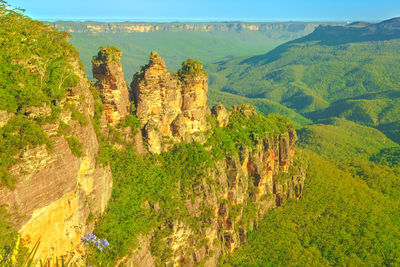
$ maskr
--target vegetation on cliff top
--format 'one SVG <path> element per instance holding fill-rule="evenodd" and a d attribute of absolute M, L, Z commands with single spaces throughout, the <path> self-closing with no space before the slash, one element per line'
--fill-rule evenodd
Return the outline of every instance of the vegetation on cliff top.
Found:
<path fill-rule="evenodd" d="M 51 148 L 51 143 L 47 136 L 35 122 L 28 119 L 21 115 L 16 115 L 7 124 L 7 125 L 0 129 L 0 186 L 4 186 L 13 187 L 16 178 L 10 175 L 9 171 L 9 167 L 18 162 L 18 159 L 13 156 L 25 148 L 33 148 L 42 144 L 47 144 L 47 148 Z"/>
<path fill-rule="evenodd" d="M 69 34 L 58 31 L 54 28 L 37 21 L 32 20 L 22 14 L 20 10 L 11 9 L 5 1 L 0 1 L 0 46 L 7 49 L 0 49 L 0 110 L 7 110 L 8 114 L 13 117 L 8 122 L 0 131 L 0 185 L 12 186 L 14 180 L 9 173 L 9 168 L 18 161 L 13 157 L 25 147 L 33 148 L 42 144 L 46 144 L 50 147 L 49 141 L 40 126 L 44 122 L 55 119 L 60 111 L 55 104 L 64 98 L 67 88 L 78 85 L 79 78 L 74 72 L 73 60 L 77 61 L 79 54 L 76 49 L 68 43 Z M 47 118 L 28 119 L 26 116 L 28 107 L 34 106 L 41 107 L 47 106 L 52 108 L 52 114 Z"/>
<path fill-rule="evenodd" d="M 192 59 L 188 59 L 182 63 L 182 67 L 181 68 L 178 72 L 178 78 L 179 76 L 180 80 L 184 80 L 185 78 L 189 78 L 194 77 L 197 75 L 207 75 L 207 72 L 205 71 L 201 62 L 197 60 Z"/>
<path fill-rule="evenodd" d="M 98 55 L 93 57 L 92 62 L 107 63 L 115 62 L 119 62 L 122 55 L 122 51 L 116 47 L 112 46 L 108 46 L 108 47 L 105 46 L 101 46 L 99 47 L 100 51 L 99 50 Z"/>
<path fill-rule="evenodd" d="M 40 106 L 45 103 L 50 105 L 52 101 L 57 101 L 62 99 L 65 93 L 66 88 L 76 85 L 78 81 L 78 77 L 74 72 L 71 64 L 71 58 L 78 58 L 79 54 L 75 48 L 66 41 L 71 36 L 64 32 L 60 32 L 53 28 L 38 21 L 35 21 L 9 8 L 7 4 L 3 2 L 0 6 L 0 22 L 2 26 L 0 29 L 0 38 L 1 46 L 5 48 L 0 50 L 0 80 L 1 84 L 0 97 L 0 109 L 12 112 L 23 110 L 29 106 Z"/>

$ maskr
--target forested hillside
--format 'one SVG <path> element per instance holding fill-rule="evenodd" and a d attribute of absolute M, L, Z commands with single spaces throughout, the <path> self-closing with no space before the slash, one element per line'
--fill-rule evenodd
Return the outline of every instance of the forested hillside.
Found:
<path fill-rule="evenodd" d="M 217 62 L 209 67 L 211 73 L 210 86 L 211 90 L 216 90 L 244 97 L 249 101 L 263 101 L 268 100 L 286 107 L 315 122 L 319 120 L 334 117 L 339 117 L 382 130 L 389 138 L 397 142 L 400 138 L 396 127 L 400 118 L 400 111 L 398 103 L 400 88 L 399 64 L 400 38 L 400 19 L 395 18 L 375 24 L 371 23 L 355 23 L 344 26 L 335 26 L 323 25 L 307 36 L 288 42 L 265 54 L 256 56 Z M 220 96 L 222 102 L 235 97 L 226 94 L 223 100 Z"/>
<path fill-rule="evenodd" d="M 194 58 L 206 64 L 215 62 L 217 60 L 225 60 L 235 57 L 252 55 L 266 52 L 285 42 L 301 37 L 310 33 L 318 26 L 318 22 L 251 23 L 247 22 L 211 22 L 197 23 L 185 22 L 161 23 L 127 22 L 110 23 L 102 22 L 76 22 L 59 21 L 47 23 L 69 33 L 73 36 L 71 42 L 81 53 L 81 59 L 86 68 L 88 77 L 92 78 L 90 70 L 91 55 L 95 54 L 98 46 L 116 46 L 124 51 L 122 62 L 125 72 L 125 76 L 128 81 L 132 79 L 132 75 L 139 70 L 141 65 L 145 65 L 147 55 L 152 51 L 158 51 L 172 70 L 177 70 L 182 62 L 188 57 Z"/>
<path fill-rule="evenodd" d="M 298 146 L 304 149 L 300 156 L 308 167 L 306 189 L 300 201 L 288 203 L 282 210 L 275 210 L 268 214 L 255 231 L 250 234 L 248 244 L 230 256 L 221 260 L 222 265 L 252 266 L 269 265 L 346 265 L 375 265 L 398 266 L 400 258 L 399 214 L 400 198 L 398 191 L 400 187 L 399 107 L 400 77 L 399 73 L 400 31 L 399 19 L 393 19 L 376 24 L 368 23 L 354 23 L 343 27 L 321 26 L 308 36 L 287 43 L 264 55 L 238 59 L 213 64 L 215 75 L 212 80 L 212 88 L 226 92 L 226 99 L 240 97 L 254 102 L 269 101 L 286 106 L 314 122 L 298 129 Z"/>

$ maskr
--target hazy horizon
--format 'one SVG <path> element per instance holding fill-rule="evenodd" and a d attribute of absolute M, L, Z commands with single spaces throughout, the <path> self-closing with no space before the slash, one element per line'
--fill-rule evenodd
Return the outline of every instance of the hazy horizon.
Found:
<path fill-rule="evenodd" d="M 312 23 L 320 23 L 325 22 L 332 23 L 336 23 L 355 22 L 356 20 L 352 21 L 340 20 L 276 20 L 264 20 L 260 19 L 258 20 L 242 18 L 244 19 L 220 19 L 206 18 L 202 19 L 180 18 L 179 19 L 173 18 L 149 18 L 145 19 L 123 18 L 117 18 L 113 19 L 109 18 L 67 18 L 40 18 L 30 17 L 33 19 L 42 21 L 55 22 L 59 21 L 66 22 L 102 22 L 119 23 L 127 22 L 144 23 L 236 23 L 240 22 L 247 23 L 305 23 L 303 22 Z M 363 20 L 369 22 L 377 22 L 380 20 Z"/>
<path fill-rule="evenodd" d="M 392 0 L 375 1 L 371 0 L 356 0 L 352 1 L 338 0 L 334 2 L 330 1 L 311 0 L 307 1 L 287 0 L 283 1 L 255 0 L 242 1 L 238 0 L 213 0 L 204 0 L 200 2 L 177 0 L 164 1 L 160 0 L 139 1 L 117 0 L 112 1 L 106 0 L 89 0 L 85 1 L 73 0 L 56 2 L 48 0 L 7 0 L 9 4 L 26 10 L 26 14 L 34 19 L 50 21 L 60 20 L 121 22 L 125 21 L 146 22 L 219 22 L 232 21 L 255 22 L 308 22 L 379 21 L 400 16 L 400 1 Z"/>

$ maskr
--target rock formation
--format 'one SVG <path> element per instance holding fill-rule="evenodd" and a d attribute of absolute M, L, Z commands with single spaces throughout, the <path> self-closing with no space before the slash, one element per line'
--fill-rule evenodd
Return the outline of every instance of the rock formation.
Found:
<path fill-rule="evenodd" d="M 42 124 L 42 128 L 54 145 L 50 150 L 44 145 L 34 148 L 26 148 L 19 154 L 15 156 L 20 161 L 9 170 L 13 176 L 17 178 L 15 189 L 0 186 L 0 205 L 7 204 L 11 213 L 15 213 L 21 217 L 17 220 L 19 232 L 29 249 L 40 239 L 40 244 L 36 256 L 43 259 L 55 255 L 65 255 L 76 245 L 80 243 L 80 238 L 85 234 L 92 231 L 94 227 L 93 220 L 103 212 L 111 195 L 112 185 L 112 178 L 110 168 L 96 163 L 99 146 L 92 124 L 81 124 L 72 118 L 72 113 L 69 107 L 74 106 L 75 112 L 79 112 L 88 122 L 94 111 L 93 97 L 89 90 L 89 82 L 86 78 L 77 60 L 73 64 L 76 73 L 80 78 L 80 82 L 75 88 L 70 88 L 65 98 L 57 104 L 61 113 L 56 121 Z M 66 138 L 60 132 L 61 124 L 66 125 L 71 131 L 68 136 L 74 137 L 81 144 L 82 156 L 77 158 L 72 152 Z M 28 108 L 26 116 L 31 119 L 50 115 L 48 106 Z M 11 116 L 1 116 L 6 118 Z"/>
<path fill-rule="evenodd" d="M 212 109 L 212 114 L 215 116 L 219 127 L 224 127 L 228 125 L 229 121 L 229 114 L 224 105 L 220 104 L 216 104 Z"/>
<path fill-rule="evenodd" d="M 105 109 L 106 118 L 107 122 L 114 126 L 120 122 L 130 111 L 130 101 L 128 88 L 124 79 L 124 75 L 120 61 L 122 55 L 121 51 L 114 47 L 100 47 L 100 50 L 97 56 L 92 59 L 92 66 L 93 76 L 98 80 L 95 84 L 95 87 L 99 90 Z"/>
<path fill-rule="evenodd" d="M 164 240 L 170 255 L 168 262 L 157 263 L 157 257 L 151 256 L 150 247 L 160 240 L 150 236 L 140 237 L 142 246 L 118 263 L 130 266 L 157 266 L 157 264 L 169 264 L 179 266 L 194 266 L 200 264 L 207 266 L 217 266 L 221 255 L 232 252 L 246 242 L 247 236 L 247 230 L 255 227 L 258 221 L 270 209 L 284 205 L 285 201 L 290 198 L 300 198 L 303 190 L 305 177 L 304 170 L 292 166 L 294 154 L 294 144 L 297 138 L 295 130 L 290 128 L 287 132 L 263 138 L 255 137 L 254 146 L 242 146 L 237 154 L 227 155 L 216 163 L 214 167 L 210 168 L 207 176 L 203 177 L 201 184 L 193 189 L 194 199 L 188 199 L 186 203 L 186 209 L 197 219 L 201 218 L 205 210 L 210 210 L 206 220 L 199 224 L 199 228 L 194 229 L 179 220 L 175 220 L 171 225 L 161 226 L 169 229 L 170 233 Z M 220 127 L 225 127 L 230 115 L 223 105 L 219 105 L 213 108 L 213 113 Z M 256 113 L 255 109 L 247 105 L 233 107 L 230 112 L 239 112 L 251 120 Z M 287 172 L 292 168 L 291 175 Z"/>
<path fill-rule="evenodd" d="M 75 73 L 81 78 L 77 87 L 69 88 L 66 98 L 57 103 L 60 114 L 56 121 L 40 125 L 54 145 L 50 150 L 44 145 L 32 149 L 28 147 L 18 155 L 19 162 L 9 171 L 18 178 L 15 190 L 0 187 L 0 204 L 8 204 L 10 210 L 24 216 L 19 222 L 19 232 L 29 248 L 38 240 L 42 241 L 36 256 L 43 258 L 52 255 L 64 255 L 74 246 L 70 243 L 79 244 L 81 237 L 94 229 L 93 220 L 103 212 L 111 195 L 112 183 L 110 168 L 97 163 L 99 148 L 98 137 L 90 121 L 94 118 L 94 100 L 89 88 L 90 84 L 76 60 L 74 64 Z M 247 229 L 253 229 L 258 221 L 269 209 L 283 205 L 287 198 L 300 198 L 304 184 L 304 172 L 299 168 L 293 170 L 294 144 L 297 138 L 295 131 L 288 126 L 287 131 L 265 137 L 252 136 L 252 145 L 242 144 L 235 153 L 222 155 L 191 190 L 191 199 L 184 199 L 186 208 L 196 221 L 197 229 L 173 217 L 168 225 L 161 225 L 159 229 L 168 228 L 168 234 L 163 238 L 170 254 L 166 261 L 162 262 L 151 254 L 151 248 L 158 239 L 153 236 L 155 231 L 139 238 L 142 246 L 119 260 L 118 264 L 133 266 L 154 266 L 159 264 L 192 266 L 203 263 L 207 266 L 216 266 L 221 255 L 232 252 L 247 240 Z M 194 141 L 205 143 L 212 129 L 207 120 L 211 113 L 207 105 L 207 75 L 200 62 L 190 59 L 184 62 L 181 69 L 175 74 L 169 73 L 162 58 L 152 51 L 149 63 L 136 74 L 131 85 L 134 95 L 137 116 L 140 121 L 140 131 L 133 141 L 140 144 L 143 138 L 147 151 L 155 154 L 168 150 L 177 143 Z M 93 62 L 93 72 L 98 81 L 95 85 L 99 92 L 105 108 L 102 123 L 116 126 L 130 113 L 130 96 L 124 80 L 120 61 L 121 53 L 117 49 L 103 47 Z M 256 110 L 249 105 L 235 106 L 229 110 L 220 104 L 213 108 L 211 121 L 216 121 L 216 127 L 228 127 L 235 115 L 240 114 L 250 120 L 257 116 Z M 51 107 L 45 105 L 41 107 L 27 107 L 24 115 L 31 120 L 50 116 Z M 82 152 L 80 158 L 75 154 L 68 141 L 72 136 L 81 144 Z M 0 127 L 6 124 L 13 115 L 5 111 L 0 113 Z M 118 126 L 116 130 L 122 133 L 126 130 Z M 106 139 L 111 145 L 115 141 Z M 64 128 L 70 128 L 68 133 Z"/>
<path fill-rule="evenodd" d="M 114 34 L 123 33 L 132 33 L 139 32 L 143 33 L 152 32 L 226 32 L 234 33 L 253 32 L 260 32 L 269 35 L 276 33 L 281 35 L 285 34 L 293 37 L 289 39 L 294 39 L 309 34 L 322 23 L 310 22 L 305 23 L 299 22 L 280 22 L 270 23 L 264 22 L 260 23 L 242 22 L 225 22 L 191 23 L 172 22 L 166 23 L 154 23 L 132 22 L 116 22 L 112 23 L 108 22 L 103 23 L 83 22 L 69 22 L 67 23 L 58 21 L 56 22 L 47 22 L 51 25 L 63 31 L 74 33 L 110 33 Z M 343 23 L 335 23 L 327 22 L 323 24 L 334 25 L 343 25 Z"/>
<path fill-rule="evenodd" d="M 136 114 L 141 122 L 141 128 L 150 153 L 159 153 L 169 149 L 173 143 L 185 141 L 189 142 L 193 140 L 200 141 L 204 141 L 203 133 L 207 130 L 206 115 L 210 113 L 206 103 L 207 99 L 206 94 L 208 90 L 207 75 L 199 61 L 189 60 L 183 63 L 183 68 L 179 71 L 177 75 L 172 75 L 166 68 L 164 61 L 157 52 L 152 52 L 149 63 L 141 69 L 139 73 L 135 74 L 131 86 L 135 96 Z"/>

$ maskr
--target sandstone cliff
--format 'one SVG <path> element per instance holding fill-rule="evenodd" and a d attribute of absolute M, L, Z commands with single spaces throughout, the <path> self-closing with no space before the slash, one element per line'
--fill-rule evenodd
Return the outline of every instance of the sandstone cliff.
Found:
<path fill-rule="evenodd" d="M 283 31 L 287 34 L 299 34 L 304 35 L 312 32 L 312 31 L 321 24 L 317 22 L 311 22 L 307 23 L 301 22 L 275 22 L 270 23 L 256 22 L 228 22 L 188 23 L 190 22 L 182 23 L 154 23 L 132 22 L 119 22 L 115 23 L 93 22 L 49 22 L 49 24 L 61 30 L 73 33 L 128 33 L 143 32 L 179 32 L 183 31 L 188 32 L 242 32 L 259 32 L 271 35 L 279 31 Z M 330 24 L 336 25 L 339 23 L 327 23 Z"/>
<path fill-rule="evenodd" d="M 202 263 L 208 266 L 216 266 L 221 255 L 232 252 L 247 240 L 247 230 L 255 228 L 259 219 L 270 209 L 282 206 L 288 198 L 299 198 L 303 190 L 305 175 L 301 168 L 293 165 L 294 145 L 297 138 L 294 128 L 287 122 L 279 118 L 271 117 L 271 127 L 278 127 L 279 131 L 271 129 L 262 124 L 270 122 L 259 115 L 253 107 L 247 105 L 235 106 L 228 111 L 221 103 L 210 111 L 207 106 L 207 75 L 200 62 L 191 59 L 184 62 L 181 70 L 173 74 L 168 71 L 164 62 L 158 53 L 152 52 L 149 58 L 149 63 L 134 75 L 131 87 L 136 108 L 136 115 L 140 122 L 140 131 L 136 138 L 136 142 L 143 141 L 145 149 L 154 155 L 170 150 L 178 143 L 198 142 L 203 144 L 208 150 L 225 145 L 213 135 L 221 129 L 227 128 L 226 134 L 234 134 L 242 129 L 244 134 L 251 134 L 250 138 L 245 136 L 250 143 L 243 142 L 235 151 L 223 153 L 207 170 L 201 179 L 200 185 L 193 185 L 182 202 L 190 217 L 184 220 L 168 218 L 149 234 L 139 237 L 140 247 L 116 262 L 130 266 L 153 266 L 167 264 L 182 266 L 192 266 Z M 157 212 L 159 203 L 143 203 L 144 208 Z M 247 132 L 246 128 L 252 128 L 256 123 L 261 130 Z"/>
<path fill-rule="evenodd" d="M 297 138 L 294 129 L 289 127 L 287 131 L 265 137 L 254 137 L 253 145 L 244 145 L 239 148 L 237 153 L 226 154 L 209 169 L 199 185 L 194 187 L 191 196 L 186 199 L 185 207 L 192 218 L 196 223 L 189 223 L 179 220 L 174 220 L 167 225 L 161 225 L 159 229 L 155 229 L 152 234 L 140 237 L 141 246 L 129 255 L 119 261 L 119 264 L 125 264 L 129 266 L 156 266 L 166 264 L 181 266 L 192 266 L 200 264 L 207 266 L 216 266 L 221 255 L 232 252 L 246 242 L 248 229 L 257 228 L 257 222 L 270 209 L 284 205 L 285 201 L 290 198 L 300 198 L 303 190 L 305 177 L 304 169 L 293 165 L 294 149 L 294 144 Z M 213 116 L 216 120 L 219 127 L 225 127 L 228 123 L 230 116 L 244 116 L 250 120 L 257 116 L 256 111 L 251 107 L 246 105 L 234 107 L 228 111 L 221 104 L 213 110 Z M 162 252 L 155 250 L 160 242 L 164 248 Z M 159 231 L 169 233 L 160 240 Z"/>
<path fill-rule="evenodd" d="M 120 61 L 122 55 L 121 51 L 114 47 L 101 47 L 97 56 L 92 59 L 92 67 L 93 77 L 98 80 L 94 86 L 100 93 L 105 109 L 105 113 L 107 122 L 114 126 L 123 120 L 122 119 L 128 115 L 130 111 L 130 99 L 127 85 L 124 79 L 124 75 Z"/>
<path fill-rule="evenodd" d="M 152 153 L 158 153 L 168 150 L 175 143 L 184 141 L 189 142 L 193 140 L 200 141 L 204 141 L 204 133 L 207 129 L 206 117 L 210 112 L 206 104 L 208 87 L 207 76 L 200 62 L 189 60 L 183 63 L 183 67 L 176 75 L 172 75 L 166 68 L 164 61 L 157 52 L 152 52 L 149 63 L 141 69 L 139 73 L 135 74 L 131 86 L 133 92 L 135 97 L 136 115 L 141 122 L 142 133 L 149 150 Z"/>
<path fill-rule="evenodd" d="M 104 211 L 111 194 L 112 186 L 112 178 L 109 166 L 100 166 L 96 162 L 99 146 L 95 132 L 90 121 L 94 111 L 93 97 L 89 90 L 89 82 L 79 64 L 79 59 L 75 58 L 71 64 L 76 74 L 80 80 L 77 86 L 68 89 L 67 94 L 60 102 L 56 103 L 56 109 L 61 111 L 55 120 L 45 123 L 41 127 L 53 145 L 50 150 L 44 145 L 34 148 L 26 148 L 16 156 L 18 163 L 11 168 L 10 173 L 17 178 L 15 189 L 0 187 L 0 204 L 7 204 L 11 212 L 20 217 L 17 219 L 19 232 L 29 249 L 40 239 L 40 244 L 36 257 L 42 258 L 65 254 L 80 243 L 80 238 L 85 234 L 92 231 L 94 227 L 93 220 Z M 49 107 L 28 107 L 25 112 L 28 119 L 38 119 L 48 117 L 52 111 Z M 11 116 L 3 116 L 7 119 Z M 68 142 L 73 142 L 74 146 Z"/>

